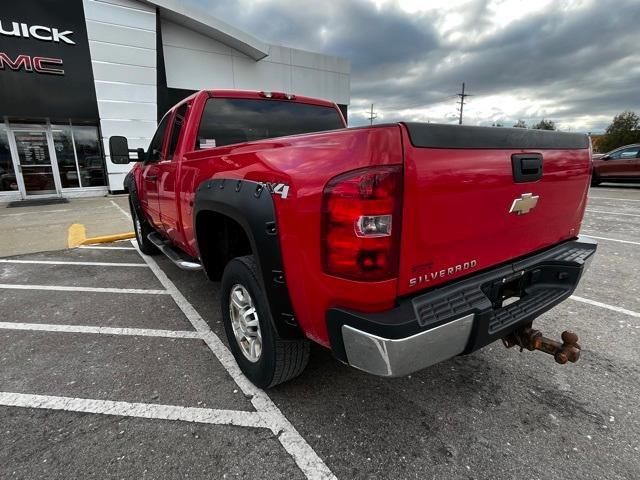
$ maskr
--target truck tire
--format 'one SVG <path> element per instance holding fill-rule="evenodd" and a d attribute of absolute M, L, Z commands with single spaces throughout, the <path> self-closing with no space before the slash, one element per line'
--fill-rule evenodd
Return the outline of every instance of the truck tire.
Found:
<path fill-rule="evenodd" d="M 260 388 L 268 388 L 287 381 L 299 375 L 306 367 L 310 353 L 310 342 L 305 339 L 285 340 L 280 338 L 273 326 L 271 315 L 266 297 L 258 279 L 258 272 L 255 258 L 250 255 L 235 258 L 226 265 L 222 278 L 222 299 L 221 303 L 223 323 L 231 350 L 240 368 L 247 378 Z"/>
<path fill-rule="evenodd" d="M 138 209 L 134 205 L 134 201 L 130 194 L 129 202 L 130 210 L 134 228 L 134 231 L 139 248 L 141 252 L 147 255 L 154 255 L 159 252 L 157 248 L 147 237 L 154 230 L 145 218 L 144 218 L 138 213 Z"/>

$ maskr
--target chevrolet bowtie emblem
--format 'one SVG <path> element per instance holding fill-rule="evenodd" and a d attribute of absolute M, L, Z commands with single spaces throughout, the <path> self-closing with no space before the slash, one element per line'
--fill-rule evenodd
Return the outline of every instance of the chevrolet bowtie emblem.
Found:
<path fill-rule="evenodd" d="M 517 215 L 521 215 L 529 213 L 532 209 L 536 207 L 539 197 L 538 195 L 535 196 L 531 193 L 525 193 L 520 196 L 520 198 L 514 199 L 510 209 L 509 213 L 516 213 Z"/>

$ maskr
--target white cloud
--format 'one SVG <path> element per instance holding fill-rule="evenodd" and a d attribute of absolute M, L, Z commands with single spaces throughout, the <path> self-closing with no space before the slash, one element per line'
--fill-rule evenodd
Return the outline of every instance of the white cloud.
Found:
<path fill-rule="evenodd" d="M 457 119 L 455 94 L 464 80 L 472 96 L 465 108 L 465 124 L 490 124 L 498 121 L 508 126 L 521 118 L 531 124 L 544 117 L 574 131 L 602 131 L 615 114 L 627 109 L 640 110 L 640 66 L 638 22 L 640 15 L 640 0 L 332 0 L 302 3 L 292 0 L 184 0 L 205 6 L 210 13 L 267 41 L 346 57 L 352 61 L 352 103 L 350 107 L 350 123 L 367 124 L 365 111 L 374 102 L 379 121 L 412 120 L 453 122 Z"/>

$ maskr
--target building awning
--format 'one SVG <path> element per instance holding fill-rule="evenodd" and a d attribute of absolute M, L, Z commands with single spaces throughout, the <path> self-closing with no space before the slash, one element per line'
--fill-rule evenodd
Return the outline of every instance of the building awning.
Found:
<path fill-rule="evenodd" d="M 269 55 L 268 45 L 250 34 L 234 27 L 197 9 L 192 8 L 180 0 L 144 0 L 146 3 L 157 6 L 160 10 L 161 17 L 184 26 L 223 43 L 243 53 L 256 61 L 263 59 Z"/>

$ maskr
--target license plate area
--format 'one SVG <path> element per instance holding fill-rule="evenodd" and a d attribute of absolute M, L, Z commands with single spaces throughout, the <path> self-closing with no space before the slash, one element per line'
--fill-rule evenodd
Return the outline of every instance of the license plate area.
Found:
<path fill-rule="evenodd" d="M 493 309 L 498 309 L 506 307 L 519 301 L 526 295 L 526 288 L 529 278 L 528 279 L 525 271 L 521 271 L 511 275 L 507 276 L 495 281 L 490 284 L 483 287 L 483 291 L 492 304 Z"/>
<path fill-rule="evenodd" d="M 495 280 L 483 286 L 482 291 L 491 302 L 492 308 L 489 314 L 489 323 L 488 334 L 497 335 L 505 329 L 529 320 L 559 301 L 569 293 L 577 282 L 580 270 L 572 266 L 557 264 L 541 265 L 529 270 L 522 270 L 510 275 Z"/>

